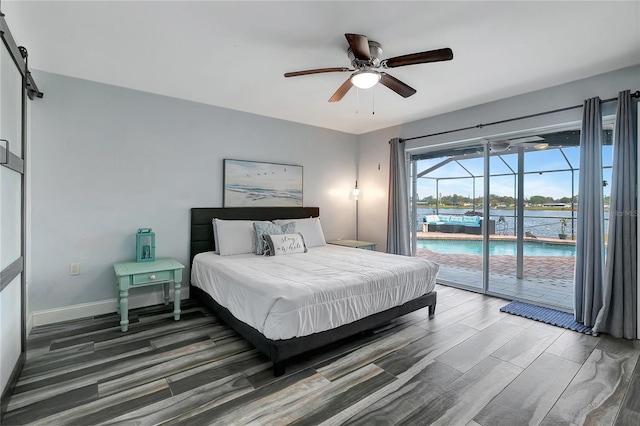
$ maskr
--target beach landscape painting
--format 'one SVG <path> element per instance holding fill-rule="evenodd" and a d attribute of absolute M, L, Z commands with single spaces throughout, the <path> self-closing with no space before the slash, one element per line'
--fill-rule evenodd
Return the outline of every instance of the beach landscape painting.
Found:
<path fill-rule="evenodd" d="M 223 207 L 264 207 L 287 206 L 303 206 L 303 167 L 296 165 L 224 159 L 224 180 Z"/>

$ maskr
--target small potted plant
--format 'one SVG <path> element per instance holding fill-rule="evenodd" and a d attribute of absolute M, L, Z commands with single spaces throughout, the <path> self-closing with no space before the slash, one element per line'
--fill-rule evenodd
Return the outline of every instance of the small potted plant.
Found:
<path fill-rule="evenodd" d="M 558 234 L 559 239 L 566 240 L 567 237 L 566 232 L 567 220 L 566 218 L 562 218 L 560 219 L 561 229 L 561 233 Z"/>

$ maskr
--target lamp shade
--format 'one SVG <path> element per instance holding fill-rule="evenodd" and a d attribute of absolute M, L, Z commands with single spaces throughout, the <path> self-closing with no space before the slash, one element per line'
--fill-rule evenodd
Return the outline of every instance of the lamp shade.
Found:
<path fill-rule="evenodd" d="M 373 87 L 380 79 L 380 74 L 374 71 L 362 70 L 354 73 L 350 78 L 352 84 L 358 88 L 363 89 L 367 89 Z"/>

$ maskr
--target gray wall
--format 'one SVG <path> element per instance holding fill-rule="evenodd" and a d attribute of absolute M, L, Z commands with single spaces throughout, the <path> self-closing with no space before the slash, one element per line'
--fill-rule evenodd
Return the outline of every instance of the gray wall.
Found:
<path fill-rule="evenodd" d="M 34 72 L 34 76 L 45 97 L 32 103 L 30 145 L 30 248 L 28 291 L 30 312 L 116 298 L 113 262 L 135 259 L 135 230 L 140 227 L 151 227 L 156 233 L 157 257 L 172 257 L 188 265 L 189 213 L 190 207 L 222 207 L 223 158 L 298 164 L 304 167 L 304 206 L 319 206 L 325 234 L 328 239 L 353 238 L 355 231 L 355 205 L 347 198 L 357 174 L 357 136 L 343 133 L 43 72 Z M 82 274 L 70 277 L 69 268 L 71 262 L 80 262 Z M 183 282 L 188 282 L 190 271 L 186 268 Z"/>
<path fill-rule="evenodd" d="M 450 130 L 577 105 L 581 105 L 585 99 L 596 96 L 605 99 L 617 97 L 619 90 L 640 90 L 640 66 L 634 66 L 570 83 L 493 102 L 361 135 L 359 139 L 360 160 L 358 168 L 359 182 L 362 192 L 359 208 L 363 213 L 360 217 L 360 239 L 378 243 L 377 250 L 385 251 L 386 246 L 386 233 L 389 155 L 388 140 L 395 137 L 406 138 Z M 406 142 L 406 149 L 418 151 L 426 146 L 444 143 L 482 138 L 506 133 L 562 124 L 581 120 L 582 109 L 579 109 L 498 125 Z M 603 104 L 603 114 L 615 114 L 615 103 Z"/>
<path fill-rule="evenodd" d="M 395 137 L 406 138 L 579 104 L 591 96 L 615 97 L 620 89 L 640 90 L 640 67 L 636 66 L 555 87 L 357 136 L 42 72 L 34 73 L 39 86 L 45 93 L 45 98 L 31 103 L 30 164 L 31 227 L 28 291 L 30 312 L 115 298 L 113 262 L 134 258 L 134 232 L 139 227 L 152 227 L 157 234 L 157 256 L 172 256 L 188 264 L 189 207 L 222 206 L 222 159 L 228 158 L 300 164 L 304 166 L 304 205 L 320 207 L 326 238 L 354 238 L 354 206 L 347 196 L 357 175 L 362 194 L 359 204 L 359 239 L 378 243 L 377 249 L 384 251 L 386 244 L 386 219 L 388 183 L 388 139 Z M 408 150 L 427 145 L 475 138 L 579 120 L 579 110 L 439 137 L 407 142 Z M 69 276 L 69 265 L 72 261 L 81 263 L 80 276 Z"/>

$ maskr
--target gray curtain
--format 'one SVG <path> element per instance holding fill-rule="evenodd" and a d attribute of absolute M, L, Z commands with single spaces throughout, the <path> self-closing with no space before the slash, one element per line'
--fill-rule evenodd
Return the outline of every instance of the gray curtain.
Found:
<path fill-rule="evenodd" d="M 602 306 L 602 290 L 604 263 L 603 206 L 602 149 L 602 119 L 600 107 L 600 98 L 590 98 L 584 102 L 581 134 L 580 139 L 580 162 L 577 225 L 576 262 L 575 269 L 575 319 L 586 326 L 592 327 Z"/>
<path fill-rule="evenodd" d="M 389 188 L 388 214 L 387 235 L 387 252 L 393 254 L 405 255 L 410 256 L 410 243 L 409 238 L 410 232 L 408 203 L 409 203 L 404 143 L 400 139 L 396 138 L 390 140 L 390 165 Z"/>
<path fill-rule="evenodd" d="M 637 191 L 637 142 L 634 126 L 630 90 L 619 93 L 614 138 L 610 210 L 609 211 L 608 249 L 605 269 L 604 288 L 604 304 L 597 317 L 593 331 L 608 333 L 616 337 L 635 339 L 637 335 Z"/>

